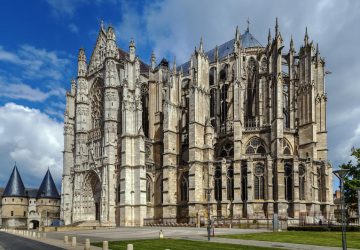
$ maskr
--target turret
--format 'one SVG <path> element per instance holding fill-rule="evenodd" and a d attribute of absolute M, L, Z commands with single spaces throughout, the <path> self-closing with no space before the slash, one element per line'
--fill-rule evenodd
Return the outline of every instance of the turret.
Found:
<path fill-rule="evenodd" d="M 117 53 L 116 38 L 114 30 L 111 26 L 109 26 L 106 35 L 106 57 L 109 58 L 115 58 L 117 57 Z"/>
<path fill-rule="evenodd" d="M 156 59 L 154 51 L 152 51 L 151 58 L 151 69 L 154 70 L 156 66 Z"/>
<path fill-rule="evenodd" d="M 136 53 L 135 55 L 136 51 L 136 47 L 135 44 L 134 39 L 131 39 L 129 46 L 129 58 L 132 63 L 135 59 Z"/>
<path fill-rule="evenodd" d="M 86 75 L 87 67 L 86 61 L 86 57 L 85 52 L 83 48 L 80 48 L 78 56 L 78 78 L 87 76 Z"/>
<path fill-rule="evenodd" d="M 76 93 L 76 81 L 77 80 L 73 79 L 71 81 L 71 92 L 70 90 L 71 95 L 75 95 Z"/>

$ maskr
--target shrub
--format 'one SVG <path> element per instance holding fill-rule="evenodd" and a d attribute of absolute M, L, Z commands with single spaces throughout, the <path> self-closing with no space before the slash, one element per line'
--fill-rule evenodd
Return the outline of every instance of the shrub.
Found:
<path fill-rule="evenodd" d="M 342 231 L 342 227 L 340 226 L 298 226 L 291 226 L 286 229 L 289 231 Z M 347 226 L 346 229 L 346 231 L 351 232 L 360 232 L 360 227 L 358 226 Z"/>

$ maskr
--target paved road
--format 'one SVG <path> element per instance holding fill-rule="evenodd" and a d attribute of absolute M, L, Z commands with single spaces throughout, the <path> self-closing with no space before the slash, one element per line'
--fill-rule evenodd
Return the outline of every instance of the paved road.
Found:
<path fill-rule="evenodd" d="M 79 242 L 84 242 L 86 238 L 90 238 L 91 242 L 107 240 L 107 241 L 124 240 L 144 239 L 159 238 L 159 232 L 162 228 L 165 238 L 166 237 L 172 238 L 182 236 L 192 236 L 196 235 L 199 236 L 207 234 L 206 228 L 200 228 L 188 227 L 184 228 L 180 227 L 135 227 L 133 228 L 129 227 L 125 228 L 120 228 L 108 229 L 86 230 L 73 231 L 55 232 L 51 232 L 47 233 L 47 237 L 49 238 L 61 240 L 64 239 L 64 235 L 72 236 L 76 236 Z M 215 235 L 226 234 L 235 234 L 263 232 L 268 230 L 246 229 L 237 229 L 219 228 L 215 228 Z"/>
<path fill-rule="evenodd" d="M 64 248 L 61 248 L 45 244 L 45 243 L 40 242 L 29 239 L 2 232 L 0 232 L 0 250 L 26 250 L 61 250 Z"/>

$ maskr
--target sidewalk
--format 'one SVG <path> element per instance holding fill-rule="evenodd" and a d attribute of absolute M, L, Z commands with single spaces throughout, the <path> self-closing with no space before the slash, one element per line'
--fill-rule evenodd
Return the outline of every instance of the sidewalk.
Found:
<path fill-rule="evenodd" d="M 299 244 L 287 243 L 277 242 L 263 241 L 247 240 L 237 239 L 233 239 L 217 237 L 211 237 L 210 242 L 223 243 L 232 244 L 236 244 L 249 246 L 268 247 L 296 250 L 340 250 L 343 248 L 339 247 L 320 246 L 310 245 Z M 178 237 L 176 238 L 180 239 L 199 241 L 208 241 L 207 237 L 203 236 L 188 236 L 184 237 Z M 350 250 L 354 250 L 356 249 L 350 248 L 347 249 Z"/>
<path fill-rule="evenodd" d="M 74 250 L 84 250 L 85 242 L 82 242 L 77 239 L 77 243 L 75 248 L 71 246 L 71 242 L 72 240 L 70 236 L 69 237 L 68 242 L 69 243 L 65 244 L 64 240 L 55 239 L 46 237 L 42 237 L 38 238 L 39 237 L 26 236 L 21 233 L 21 231 L 15 233 L 11 231 L 3 231 L 2 229 L 2 232 L 14 235 L 19 237 L 26 238 L 36 241 L 37 241 L 50 245 L 58 247 L 63 249 Z M 91 250 L 102 250 L 102 248 L 91 245 Z M 0 244 L 0 250 L 2 250 L 3 249 Z M 41 235 L 45 235 L 42 232 Z"/>

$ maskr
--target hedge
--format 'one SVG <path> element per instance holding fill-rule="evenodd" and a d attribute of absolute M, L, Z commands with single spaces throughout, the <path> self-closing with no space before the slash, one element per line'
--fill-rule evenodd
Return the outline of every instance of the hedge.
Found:
<path fill-rule="evenodd" d="M 342 227 L 340 226 L 291 226 L 286 229 L 289 231 L 342 231 Z M 351 232 L 360 232 L 360 227 L 358 226 L 347 226 L 346 229 L 346 231 Z"/>

